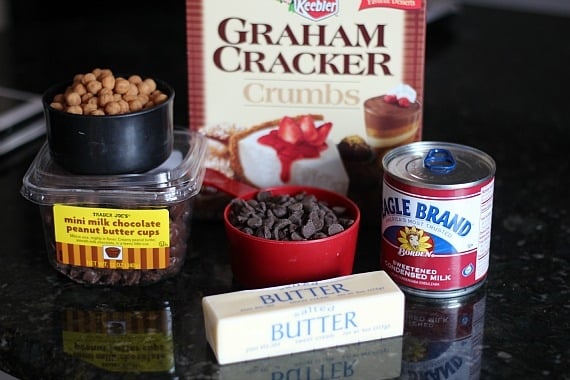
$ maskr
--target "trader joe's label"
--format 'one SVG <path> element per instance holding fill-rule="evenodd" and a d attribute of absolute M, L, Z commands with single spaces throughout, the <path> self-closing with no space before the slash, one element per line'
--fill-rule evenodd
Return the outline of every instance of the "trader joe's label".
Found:
<path fill-rule="evenodd" d="M 169 243 L 170 239 L 169 212 L 165 209 L 141 210 L 98 208 L 58 205 L 53 206 L 57 258 L 60 263 L 91 267 L 119 269 L 152 269 L 167 268 L 169 260 Z"/>

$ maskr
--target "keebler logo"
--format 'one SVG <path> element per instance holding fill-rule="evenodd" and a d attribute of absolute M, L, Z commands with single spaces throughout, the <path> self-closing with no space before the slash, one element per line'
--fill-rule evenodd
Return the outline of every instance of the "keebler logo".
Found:
<path fill-rule="evenodd" d="M 277 0 L 281 3 L 287 4 L 290 11 L 313 21 L 319 21 L 337 14 L 339 10 L 339 4 L 340 0 Z"/>

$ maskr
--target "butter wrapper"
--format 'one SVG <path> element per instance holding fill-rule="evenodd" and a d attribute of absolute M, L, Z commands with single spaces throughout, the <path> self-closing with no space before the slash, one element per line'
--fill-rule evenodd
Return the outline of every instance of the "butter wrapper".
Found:
<path fill-rule="evenodd" d="M 333 347 L 403 335 L 405 299 L 403 293 L 384 271 L 374 271 L 318 281 L 207 296 L 202 299 L 206 337 L 219 363 L 226 364 Z"/>

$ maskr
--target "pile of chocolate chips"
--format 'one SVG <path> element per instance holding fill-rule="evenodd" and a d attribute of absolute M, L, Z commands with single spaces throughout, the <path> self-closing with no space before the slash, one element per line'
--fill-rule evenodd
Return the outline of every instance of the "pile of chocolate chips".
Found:
<path fill-rule="evenodd" d="M 314 195 L 303 192 L 292 195 L 275 195 L 267 191 L 259 191 L 255 198 L 247 201 L 239 198 L 232 200 L 229 216 L 230 223 L 241 231 L 254 236 L 273 240 L 288 241 L 297 241 L 321 239 L 340 233 L 354 223 L 354 219 L 346 214 L 346 207 L 330 206 L 325 202 L 319 201 Z"/>

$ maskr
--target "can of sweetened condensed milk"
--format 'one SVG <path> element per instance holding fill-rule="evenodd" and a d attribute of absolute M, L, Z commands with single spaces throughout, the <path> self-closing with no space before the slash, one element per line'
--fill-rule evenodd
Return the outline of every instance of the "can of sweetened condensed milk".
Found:
<path fill-rule="evenodd" d="M 453 143 L 422 141 L 401 146 L 390 151 L 384 156 L 382 162 L 384 173 L 382 201 L 382 225 L 381 266 L 403 290 L 411 294 L 435 298 L 453 297 L 469 293 L 481 286 L 486 278 L 489 265 L 494 181 L 496 168 L 494 160 L 487 154 L 474 148 Z"/>

